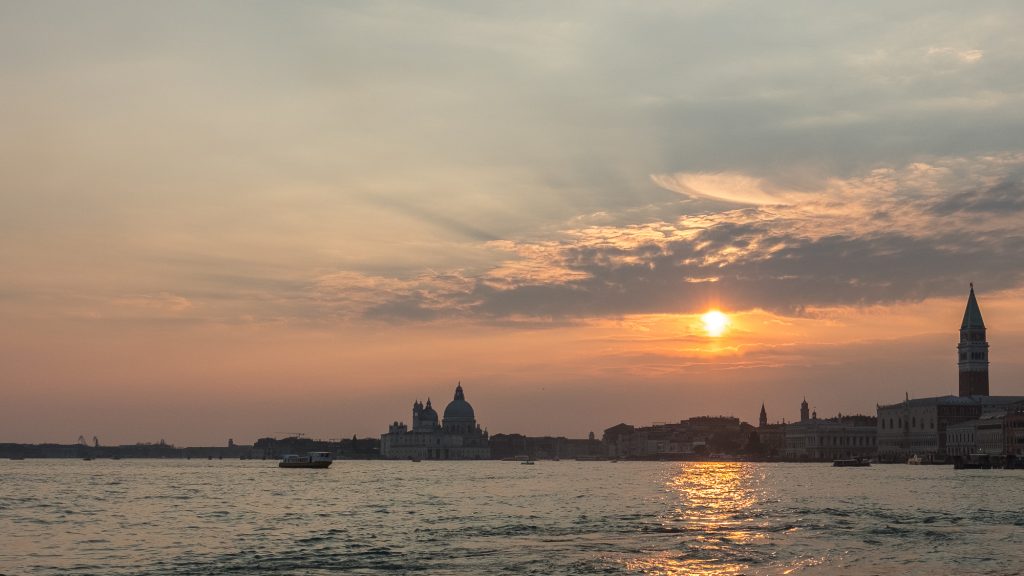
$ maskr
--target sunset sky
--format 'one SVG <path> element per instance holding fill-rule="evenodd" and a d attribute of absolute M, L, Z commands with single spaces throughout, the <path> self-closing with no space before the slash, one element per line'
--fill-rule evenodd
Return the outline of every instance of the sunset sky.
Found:
<path fill-rule="evenodd" d="M 763 401 L 771 420 L 796 418 L 803 396 L 821 416 L 862 412 L 904 398 L 957 393 L 956 336 L 972 280 L 989 330 L 992 394 L 1024 394 L 1024 4 L 1017 2 L 587 2 L 6 2 L 0 11 L 0 442 L 74 442 L 79 434 L 111 444 L 164 440 L 180 445 L 224 444 L 297 431 L 323 438 L 379 435 L 428 396 L 443 408 L 459 380 L 488 431 L 582 437 L 622 422 L 640 425 L 721 413 L 754 422 Z M 700 316 L 715 308 L 729 319 L 718 337 L 709 335 Z"/>

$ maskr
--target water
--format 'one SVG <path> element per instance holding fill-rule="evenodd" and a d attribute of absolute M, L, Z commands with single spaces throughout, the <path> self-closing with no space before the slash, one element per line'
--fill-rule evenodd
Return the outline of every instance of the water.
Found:
<path fill-rule="evenodd" d="M 338 462 L 329 470 L 280 470 L 273 461 L 26 460 L 0 462 L 0 575 L 20 575 L 425 574 L 974 574 L 1018 574 L 1024 570 L 1024 471 L 978 470 L 955 471 L 947 467 L 893 465 L 837 469 L 824 464 L 538 462 L 534 467 L 510 462 Z"/>

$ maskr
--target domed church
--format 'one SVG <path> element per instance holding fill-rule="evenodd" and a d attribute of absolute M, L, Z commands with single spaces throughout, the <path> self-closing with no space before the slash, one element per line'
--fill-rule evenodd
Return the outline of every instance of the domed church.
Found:
<path fill-rule="evenodd" d="M 403 422 L 394 422 L 389 427 L 389 432 L 381 436 L 381 453 L 384 458 L 393 459 L 468 460 L 490 458 L 488 433 L 476 423 L 474 410 L 467 400 L 460 382 L 455 390 L 454 398 L 445 408 L 442 422 L 438 424 L 438 415 L 429 398 L 425 405 L 418 400 L 413 403 L 411 429 Z"/>

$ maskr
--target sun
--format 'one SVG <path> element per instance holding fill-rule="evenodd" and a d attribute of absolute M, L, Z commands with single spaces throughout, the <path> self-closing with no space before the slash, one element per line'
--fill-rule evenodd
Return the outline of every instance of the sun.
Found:
<path fill-rule="evenodd" d="M 729 324 L 729 319 L 727 315 L 718 310 L 711 310 L 701 316 L 704 328 L 708 335 L 712 337 L 718 337 L 722 335 Z"/>

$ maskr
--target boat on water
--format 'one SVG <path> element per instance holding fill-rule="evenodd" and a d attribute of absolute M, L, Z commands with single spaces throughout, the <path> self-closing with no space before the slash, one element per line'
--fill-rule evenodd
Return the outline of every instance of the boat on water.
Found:
<path fill-rule="evenodd" d="M 332 464 L 333 460 L 330 452 L 309 452 L 306 456 L 302 456 L 294 454 L 285 455 L 279 463 L 279 467 L 284 468 L 307 468 L 326 469 Z"/>
<path fill-rule="evenodd" d="M 993 464 L 990 455 L 982 453 L 969 454 L 966 458 L 957 458 L 954 462 L 954 469 L 958 470 L 967 469 L 993 469 Z"/>
<path fill-rule="evenodd" d="M 521 461 L 520 464 L 525 465 L 533 465 L 536 463 L 532 460 L 524 460 L 526 461 Z"/>
<path fill-rule="evenodd" d="M 915 454 L 914 455 L 909 458 L 908 457 L 907 464 L 914 465 L 921 465 L 923 461 L 923 459 L 922 458 Z"/>
<path fill-rule="evenodd" d="M 870 461 L 865 458 L 857 457 L 859 458 L 839 459 L 833 461 L 833 467 L 863 467 L 870 466 Z"/>

